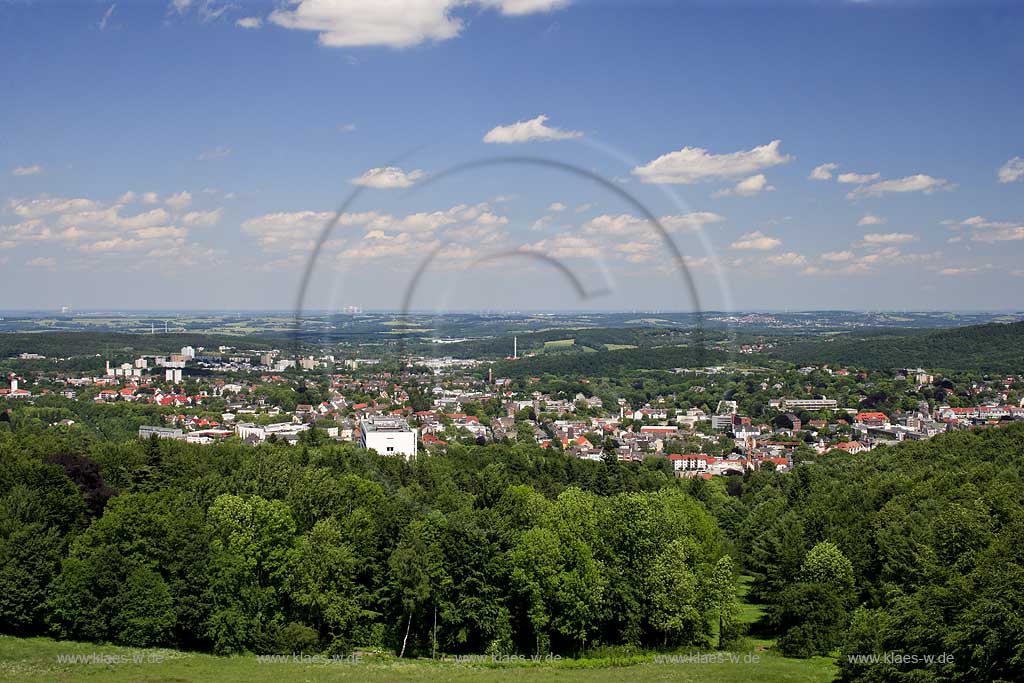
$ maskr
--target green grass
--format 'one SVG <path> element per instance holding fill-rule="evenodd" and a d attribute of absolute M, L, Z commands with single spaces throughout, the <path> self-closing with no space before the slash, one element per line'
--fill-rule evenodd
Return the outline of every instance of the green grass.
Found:
<path fill-rule="evenodd" d="M 194 683 L 207 682 L 274 683 L 316 683 L 320 681 L 345 681 L 375 683 L 416 683 L 439 680 L 454 683 L 601 683 L 605 681 L 628 680 L 632 683 L 678 682 L 687 683 L 757 683 L 761 682 L 824 683 L 834 679 L 836 670 L 833 659 L 821 657 L 802 660 L 783 657 L 773 651 L 773 641 L 746 637 L 736 653 L 709 654 L 711 661 L 663 660 L 651 654 L 621 654 L 615 647 L 590 659 L 567 659 L 545 663 L 496 663 L 474 659 L 474 663 L 422 660 L 400 660 L 391 656 L 363 655 L 356 661 L 262 661 L 252 654 L 225 657 L 163 649 L 140 649 L 33 638 L 0 637 L 0 681 L 87 683 Z M 764 607 L 746 602 L 751 577 L 743 576 L 739 579 L 740 621 L 749 625 L 759 620 Z M 115 659 L 117 663 L 71 663 L 57 658 L 90 656 Z"/>
<path fill-rule="evenodd" d="M 626 349 L 633 349 L 638 347 L 636 345 L 628 344 L 616 344 L 610 343 L 604 345 L 606 350 L 611 351 Z"/>
<path fill-rule="evenodd" d="M 575 338 L 568 338 L 570 339 L 550 340 L 544 342 L 544 349 L 561 348 L 565 348 L 573 346 L 575 343 Z"/>
<path fill-rule="evenodd" d="M 593 660 L 566 660 L 553 664 L 471 664 L 367 657 L 357 662 L 322 663 L 294 662 L 261 662 L 253 655 L 225 657 L 165 650 L 148 650 L 58 641 L 45 638 L 17 638 L 0 636 L 0 679 L 27 682 L 163 683 L 222 682 L 263 683 L 300 683 L 326 681 L 406 682 L 447 681 L 453 683 L 495 683 L 527 681 L 531 683 L 601 683 L 612 680 L 628 680 L 634 683 L 679 681 L 684 683 L 723 682 L 780 682 L 807 683 L 830 681 L 836 672 L 830 659 L 820 658 L 805 660 L 787 659 L 766 651 L 753 651 L 760 661 L 748 663 L 730 661 L 707 663 L 653 663 L 653 657 L 629 657 L 621 660 L 646 662 L 619 666 L 613 659 Z M 122 658 L 124 663 L 63 663 L 57 658 L 77 655 Z"/>

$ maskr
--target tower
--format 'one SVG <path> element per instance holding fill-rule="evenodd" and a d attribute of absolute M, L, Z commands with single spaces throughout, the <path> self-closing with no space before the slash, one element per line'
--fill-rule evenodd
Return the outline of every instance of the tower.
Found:
<path fill-rule="evenodd" d="M 517 359 L 517 336 L 514 336 L 513 357 L 514 360 Z"/>

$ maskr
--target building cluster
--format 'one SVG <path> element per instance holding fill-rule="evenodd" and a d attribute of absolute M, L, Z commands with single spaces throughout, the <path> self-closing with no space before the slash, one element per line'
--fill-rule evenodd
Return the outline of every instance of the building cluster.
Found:
<path fill-rule="evenodd" d="M 874 377 L 841 368 L 807 367 L 790 370 L 710 368 L 677 369 L 676 373 L 689 376 L 686 399 L 668 391 L 635 403 L 623 398 L 601 398 L 589 389 L 559 392 L 540 378 L 514 381 L 483 368 L 483 361 L 446 358 L 405 358 L 401 364 L 382 364 L 379 358 L 337 358 L 331 354 L 290 357 L 280 351 L 243 351 L 225 346 L 213 351 L 186 345 L 179 353 L 137 357 L 133 362 L 106 365 L 100 377 L 58 373 L 28 390 L 24 377 L 11 374 L 1 399 L 32 399 L 34 391 L 105 404 L 127 402 L 160 407 L 158 424 L 141 425 L 137 436 L 207 444 L 232 437 L 253 445 L 268 442 L 296 444 L 316 431 L 327 438 L 358 444 L 383 456 L 410 458 L 443 450 L 453 443 L 530 442 L 582 459 L 634 462 L 655 458 L 666 460 L 678 477 L 707 477 L 743 472 L 768 466 L 786 471 L 807 457 L 840 452 L 855 454 L 900 441 L 927 439 L 944 432 L 1024 419 L 1024 406 L 1009 402 L 1015 377 L 975 381 L 968 387 L 974 406 L 922 401 L 912 410 L 861 409 Z M 720 390 L 721 378 L 737 376 L 763 398 L 762 408 L 745 414 L 740 401 Z M 812 380 L 815 372 L 857 383 L 858 391 L 839 399 L 815 393 Z M 918 368 L 899 371 L 893 379 L 927 387 L 937 380 L 931 372 Z"/>

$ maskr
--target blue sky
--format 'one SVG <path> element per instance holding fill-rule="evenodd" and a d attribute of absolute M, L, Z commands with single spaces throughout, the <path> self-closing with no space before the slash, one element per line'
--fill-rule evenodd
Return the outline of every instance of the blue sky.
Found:
<path fill-rule="evenodd" d="M 0 117 L 0 263 L 11 284 L 0 295 L 2 309 L 290 308 L 317 235 L 348 195 L 359 192 L 318 256 L 306 307 L 399 308 L 416 269 L 433 253 L 412 296 L 413 307 L 436 309 L 687 309 L 694 306 L 669 246 L 632 203 L 590 179 L 537 164 L 495 163 L 509 156 L 567 165 L 609 180 L 660 219 L 694 280 L 704 309 L 1006 309 L 1020 306 L 1024 248 L 1024 7 L 1007 2 L 871 2 L 703 3 L 504 0 L 361 2 L 29 2 L 0 0 L 0 74 L 6 96 Z M 492 164 L 431 181 L 450 168 L 478 159 Z"/>

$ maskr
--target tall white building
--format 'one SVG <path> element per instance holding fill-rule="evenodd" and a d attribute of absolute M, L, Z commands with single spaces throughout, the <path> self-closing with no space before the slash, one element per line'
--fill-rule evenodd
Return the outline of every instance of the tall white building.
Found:
<path fill-rule="evenodd" d="M 190 346 L 186 346 L 181 348 L 181 355 L 188 359 L 195 359 L 195 348 Z"/>
<path fill-rule="evenodd" d="M 398 418 L 386 417 L 370 417 L 360 421 L 360 443 L 363 448 L 376 451 L 379 455 L 394 456 L 403 456 L 408 460 L 416 457 L 417 453 L 418 440 L 417 429 L 411 428 L 405 420 Z"/>
<path fill-rule="evenodd" d="M 165 372 L 165 381 L 170 382 L 177 383 L 181 383 L 182 379 L 182 370 L 179 368 L 175 368 L 171 369 L 167 369 Z"/>

